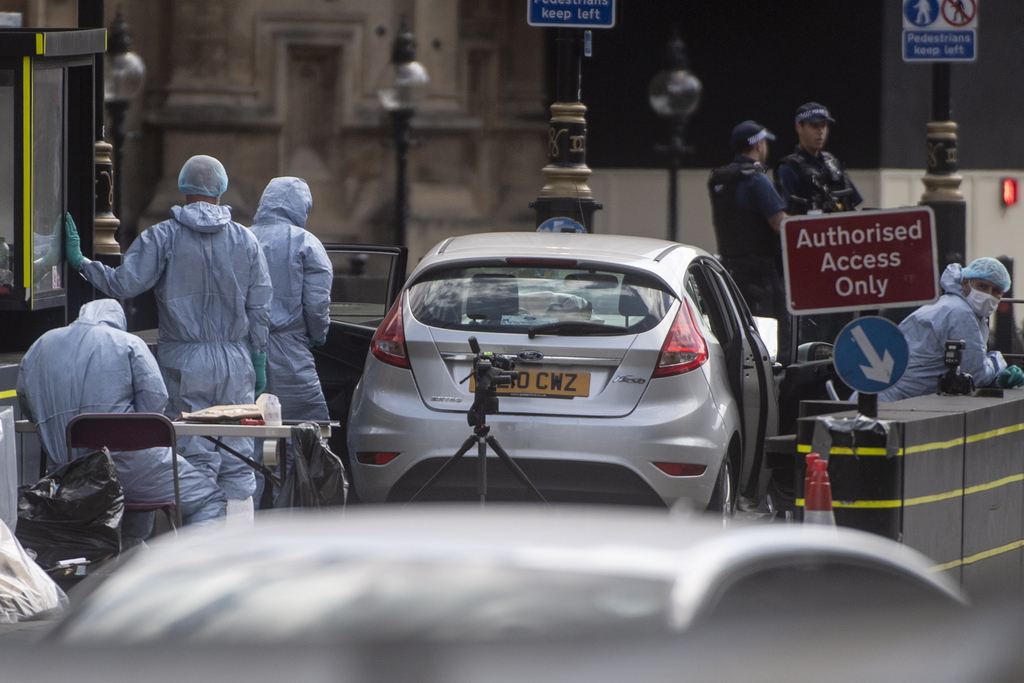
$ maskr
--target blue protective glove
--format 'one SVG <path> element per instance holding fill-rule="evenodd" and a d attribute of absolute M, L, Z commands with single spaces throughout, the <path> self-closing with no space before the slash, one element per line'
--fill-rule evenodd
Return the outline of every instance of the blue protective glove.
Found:
<path fill-rule="evenodd" d="M 84 259 L 80 245 L 80 240 L 76 226 L 70 214 L 66 213 L 64 218 L 65 238 L 65 256 L 68 263 L 75 271 L 80 271 Z"/>
<path fill-rule="evenodd" d="M 266 352 L 251 353 L 251 357 L 256 376 L 255 395 L 257 397 L 264 392 L 267 383 L 266 372 Z"/>
<path fill-rule="evenodd" d="M 1012 388 L 1024 385 L 1024 371 L 1020 366 L 1012 365 L 1001 371 L 996 378 L 996 383 L 999 388 Z"/>
<path fill-rule="evenodd" d="M 322 346 L 326 343 L 326 335 L 319 339 L 315 340 L 311 338 L 307 338 L 307 346 L 310 348 Z"/>

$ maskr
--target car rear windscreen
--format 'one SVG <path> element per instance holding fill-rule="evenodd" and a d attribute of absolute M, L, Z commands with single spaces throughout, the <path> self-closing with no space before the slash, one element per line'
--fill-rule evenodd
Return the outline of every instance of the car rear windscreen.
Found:
<path fill-rule="evenodd" d="M 503 265 L 462 267 L 431 272 L 409 289 L 408 296 L 413 316 L 422 324 L 449 329 L 525 333 L 539 326 L 562 323 L 576 323 L 592 332 L 596 326 L 607 326 L 609 334 L 636 334 L 653 328 L 665 317 L 675 299 L 656 278 L 632 272 L 571 268 L 541 268 Z"/>

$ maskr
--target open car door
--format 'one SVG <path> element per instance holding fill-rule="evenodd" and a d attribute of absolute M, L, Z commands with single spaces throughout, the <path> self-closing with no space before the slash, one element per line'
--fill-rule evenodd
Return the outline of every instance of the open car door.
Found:
<path fill-rule="evenodd" d="M 745 303 L 735 284 L 718 261 L 712 258 L 699 257 L 687 272 L 693 279 L 692 287 L 699 291 L 702 302 L 698 302 L 726 356 L 727 372 L 733 395 L 741 408 L 743 440 L 741 461 L 736 464 L 736 485 L 740 494 L 756 503 L 763 499 L 769 479 L 764 460 L 764 446 L 766 438 L 777 435 L 779 408 L 769 352 Z"/>
<path fill-rule="evenodd" d="M 330 315 L 331 321 L 326 343 L 313 349 L 314 359 L 331 420 L 339 422 L 341 427 L 333 429 L 330 441 L 331 450 L 349 466 L 346 444 L 347 420 L 353 391 L 362 374 L 371 338 L 401 291 L 406 276 L 407 248 L 396 246 L 356 244 L 328 244 L 324 246 L 333 265 L 334 278 L 331 293 Z"/>

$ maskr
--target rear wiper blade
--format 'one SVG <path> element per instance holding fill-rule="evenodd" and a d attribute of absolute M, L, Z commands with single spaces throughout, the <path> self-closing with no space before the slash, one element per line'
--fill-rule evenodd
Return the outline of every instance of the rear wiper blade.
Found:
<path fill-rule="evenodd" d="M 626 327 L 584 321 L 559 321 L 528 328 L 528 336 L 531 340 L 538 335 L 547 334 L 557 335 L 561 334 L 580 335 L 612 335 L 629 333 Z"/>

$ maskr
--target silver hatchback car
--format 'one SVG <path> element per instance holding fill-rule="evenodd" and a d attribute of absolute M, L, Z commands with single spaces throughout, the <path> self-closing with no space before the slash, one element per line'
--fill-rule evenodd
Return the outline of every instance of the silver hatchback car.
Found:
<path fill-rule="evenodd" d="M 772 370 L 773 356 L 731 278 L 710 254 L 690 246 L 642 237 L 522 232 L 468 235 L 449 239 L 435 246 L 417 267 L 372 340 L 364 372 L 353 397 L 347 436 L 353 483 L 362 502 L 425 500 L 529 500 L 532 496 L 516 469 L 549 501 L 671 506 L 684 499 L 699 507 L 730 515 L 739 499 L 753 506 L 763 502 L 769 478 L 763 462 L 764 438 L 777 434 L 778 404 Z M 475 372 L 484 360 L 501 378 L 485 405 L 489 434 L 517 468 L 500 466 L 493 446 L 485 449 L 490 466 L 481 476 L 478 448 L 453 461 L 453 456 L 475 436 L 468 414 L 480 393 Z M 471 350 L 471 336 L 479 344 L 481 355 Z M 443 477 L 433 477 L 447 463 Z"/>

